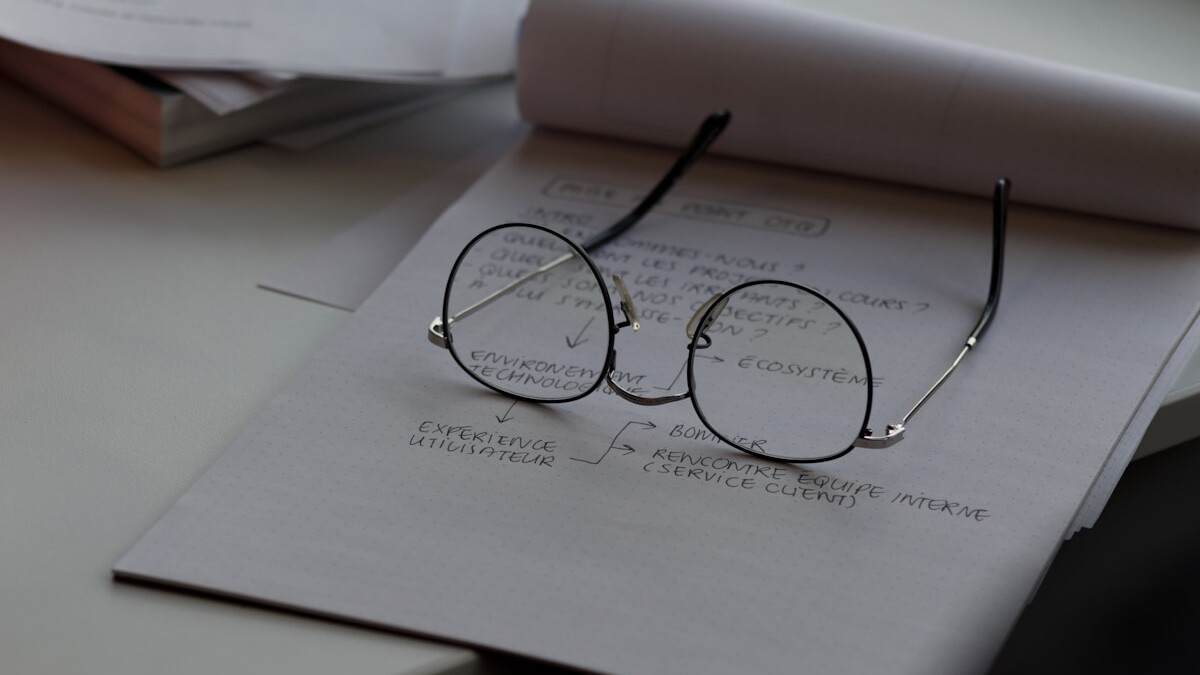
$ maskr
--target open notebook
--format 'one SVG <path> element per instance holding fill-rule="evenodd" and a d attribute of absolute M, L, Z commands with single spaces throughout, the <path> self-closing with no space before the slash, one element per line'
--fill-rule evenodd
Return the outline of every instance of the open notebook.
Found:
<path fill-rule="evenodd" d="M 1087 201 L 1072 180 L 1100 188 L 1123 173 L 1090 157 L 1087 135 L 1103 128 L 1075 124 L 1075 137 L 1052 133 L 1054 113 L 1081 99 L 1122 105 L 1134 84 L 1084 78 L 1067 92 L 1059 71 L 943 43 L 917 47 L 911 37 L 771 5 L 739 5 L 735 18 L 717 3 L 612 3 L 535 3 L 525 25 L 519 74 L 523 112 L 536 123 L 590 134 L 537 129 L 445 213 L 392 275 L 183 497 L 117 564 L 115 573 L 606 671 L 657 672 L 968 672 L 986 668 L 1065 533 L 1071 530 L 1120 443 L 1137 430 L 1139 411 L 1154 410 L 1195 338 L 1200 237 L 1191 231 L 1020 206 L 1012 211 L 1003 302 L 990 333 L 897 447 L 856 451 L 827 465 L 795 467 L 758 460 L 712 442 L 686 403 L 642 409 L 604 391 L 560 407 L 518 403 L 473 384 L 447 354 L 426 340 L 452 260 L 485 226 L 508 220 L 536 221 L 579 240 L 620 216 L 670 162 L 673 152 L 616 138 L 678 144 L 712 107 L 732 107 L 736 120 L 715 151 L 696 165 L 659 210 L 596 257 L 605 270 L 622 273 L 647 318 L 643 331 L 618 337 L 622 371 L 646 388 L 670 388 L 679 373 L 682 334 L 677 321 L 711 286 L 769 274 L 818 287 L 843 301 L 869 346 L 877 377 L 876 425 L 893 421 L 958 351 L 986 296 L 991 181 L 1006 172 L 1029 201 L 1060 207 L 1109 209 L 1123 217 L 1186 224 L 1196 205 L 1173 171 L 1197 156 L 1163 120 L 1184 117 L 1181 95 L 1154 91 L 1152 123 L 1136 144 L 1115 144 L 1122 161 L 1164 181 L 1145 185 L 1155 199 L 1106 189 Z M 852 102 L 899 53 L 932 48 L 949 85 L 929 69 L 887 103 L 899 131 L 923 131 L 936 146 L 851 132 L 856 119 L 811 105 L 812 100 Z M 1030 83 L 1042 94 L 1047 130 L 967 115 Z M 799 44 L 809 59 L 829 57 L 844 86 L 786 80 L 817 76 L 792 69 L 767 76 L 773 48 L 795 60 Z M 873 167 L 866 176 L 923 183 L 979 195 L 957 196 L 797 169 L 791 155 L 848 174 L 855 160 Z M 756 92 L 805 91 L 779 117 Z M 1025 157 L 1045 139 L 1064 141 L 1054 164 Z M 661 47 L 668 33 L 677 52 L 701 59 L 696 73 Z M 529 302 L 558 302 L 572 292 L 567 284 Z M 875 45 L 857 63 L 838 46 Z M 735 53 L 756 69 L 754 79 L 733 69 Z M 933 111 L 919 109 L 944 85 L 947 94 Z M 741 31 L 753 31 L 763 52 L 748 49 Z"/>

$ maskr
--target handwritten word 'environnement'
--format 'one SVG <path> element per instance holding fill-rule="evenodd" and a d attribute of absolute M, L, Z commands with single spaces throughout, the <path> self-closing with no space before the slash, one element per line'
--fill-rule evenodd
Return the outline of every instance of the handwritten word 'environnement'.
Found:
<path fill-rule="evenodd" d="M 490 381 L 529 386 L 535 386 L 550 390 L 565 391 L 580 391 L 588 388 L 604 374 L 601 370 L 573 364 L 564 364 L 550 361 L 509 356 L 492 351 L 477 350 L 470 352 L 469 369 Z M 635 387 L 643 382 L 645 375 L 636 375 L 621 371 L 612 371 L 611 378 L 626 387 Z"/>

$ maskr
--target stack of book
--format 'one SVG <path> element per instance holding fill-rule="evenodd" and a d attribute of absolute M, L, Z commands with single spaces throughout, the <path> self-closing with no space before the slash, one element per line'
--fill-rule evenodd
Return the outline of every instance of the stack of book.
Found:
<path fill-rule="evenodd" d="M 316 9 L 295 10 L 273 0 L 262 0 L 242 6 L 197 9 L 180 3 L 157 3 L 153 10 L 118 11 L 74 3 L 69 7 L 34 2 L 14 8 L 0 23 L 0 73 L 55 102 L 121 142 L 156 165 L 166 167 L 249 142 L 292 134 L 282 142 L 300 146 L 331 136 L 327 133 L 296 137 L 295 131 L 336 122 L 341 133 L 461 92 L 465 85 L 510 74 L 516 28 L 524 6 L 523 0 L 487 3 L 409 1 L 383 4 L 360 0 L 333 18 Z"/>

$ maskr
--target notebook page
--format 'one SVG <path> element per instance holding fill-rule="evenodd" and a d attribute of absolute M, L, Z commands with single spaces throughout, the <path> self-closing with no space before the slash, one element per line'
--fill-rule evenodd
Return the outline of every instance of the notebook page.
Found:
<path fill-rule="evenodd" d="M 522 115 L 535 124 L 659 143 L 678 142 L 678 119 L 696 117 L 721 106 L 737 109 L 741 120 L 713 149 L 732 155 L 965 193 L 998 175 L 1008 175 L 1022 188 L 1016 199 L 1031 204 L 1200 229 L 1200 93 L 1104 74 L 808 10 L 780 0 L 748 0 L 734 4 L 717 0 L 561 0 L 532 3 L 523 27 L 517 66 Z"/>
<path fill-rule="evenodd" d="M 762 461 L 711 442 L 687 402 L 644 409 L 604 392 L 559 407 L 518 403 L 473 384 L 445 352 L 425 341 L 451 260 L 483 226 L 506 220 L 540 221 L 578 238 L 614 220 L 672 159 L 666 151 L 538 130 L 450 209 L 341 331 L 244 431 L 220 459 L 116 565 L 118 576 L 181 585 L 349 620 L 501 649 L 596 670 L 673 673 L 791 671 L 957 673 L 985 670 L 1133 411 L 1196 312 L 1200 236 L 1018 207 L 1012 214 L 1004 297 L 992 329 L 961 370 L 912 422 L 907 440 L 887 451 L 857 450 L 831 463 L 803 468 Z M 669 388 L 684 355 L 679 316 L 708 288 L 750 276 L 778 276 L 827 290 L 861 329 L 879 379 L 873 424 L 895 421 L 956 353 L 986 298 L 990 230 L 988 202 L 811 174 L 792 169 L 709 158 L 698 164 L 662 207 L 598 257 L 605 269 L 622 272 L 640 301 L 645 328 L 617 336 L 621 367 L 646 388 Z"/>
<path fill-rule="evenodd" d="M 1196 352 L 1200 344 L 1200 324 L 1193 322 L 1192 326 L 1183 335 L 1172 356 L 1163 366 L 1158 377 L 1147 391 L 1146 396 L 1130 418 L 1127 426 L 1114 446 L 1109 458 L 1085 499 L 1068 534 L 1068 538 L 1080 529 L 1094 527 L 1126 468 L 1146 443 L 1146 432 L 1155 417 L 1178 390 L 1180 383 L 1186 380 L 1181 376 L 1196 358 Z M 1156 451 L 1166 446 L 1151 447 L 1150 452 Z"/>

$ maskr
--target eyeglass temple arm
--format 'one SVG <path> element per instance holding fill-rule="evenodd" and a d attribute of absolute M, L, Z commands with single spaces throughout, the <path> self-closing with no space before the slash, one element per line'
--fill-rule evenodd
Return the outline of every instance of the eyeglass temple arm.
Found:
<path fill-rule="evenodd" d="M 731 112 L 724 110 L 717 110 L 706 117 L 689 144 L 668 171 L 645 197 L 627 214 L 611 226 L 587 239 L 580 245 L 584 250 L 591 253 L 637 224 L 670 190 L 676 181 L 683 176 L 694 162 L 705 153 L 712 144 L 721 134 L 731 120 Z"/>
<path fill-rule="evenodd" d="M 873 436 L 869 430 L 855 441 L 855 447 L 872 448 L 887 448 L 900 441 L 903 437 L 908 422 L 946 381 L 987 330 L 1000 300 L 1003 273 L 1008 199 L 1011 182 L 1006 178 L 1001 178 L 996 183 L 993 194 L 993 224 L 991 276 L 987 301 L 975 326 L 967 338 L 963 347 L 950 366 L 912 407 L 897 424 L 889 424 L 883 436 Z"/>
<path fill-rule="evenodd" d="M 430 324 L 427 334 L 428 340 L 439 347 L 448 348 L 445 336 L 445 325 L 465 318 L 529 281 L 577 257 L 574 251 L 560 256 L 529 273 L 516 279 L 479 300 L 445 320 L 440 316 L 436 317 Z"/>
<path fill-rule="evenodd" d="M 668 171 L 642 201 L 617 222 L 586 240 L 581 247 L 589 253 L 604 245 L 632 227 L 657 204 L 698 158 L 702 156 L 723 131 L 731 119 L 731 112 L 719 110 L 707 116 L 689 144 Z M 427 337 L 431 343 L 443 348 L 448 348 L 445 337 L 445 325 L 464 318 L 539 275 L 544 273 L 575 257 L 573 253 L 560 257 L 524 276 L 513 281 L 445 320 L 437 316 L 429 326 Z"/>

